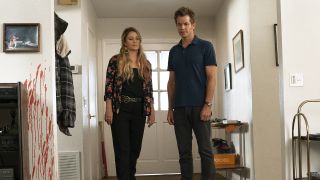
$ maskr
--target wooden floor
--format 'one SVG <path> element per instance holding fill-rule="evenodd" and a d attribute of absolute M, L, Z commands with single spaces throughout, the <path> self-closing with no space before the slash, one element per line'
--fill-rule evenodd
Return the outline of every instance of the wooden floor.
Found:
<path fill-rule="evenodd" d="M 140 180 L 180 180 L 180 175 L 159 175 L 155 176 L 139 176 L 135 179 Z M 217 175 L 215 180 L 227 180 L 224 177 Z M 194 176 L 194 180 L 200 180 L 201 178 L 200 179 L 200 174 L 195 174 Z M 115 180 L 118 178 L 114 177 L 109 177 L 105 179 L 103 180 Z"/>

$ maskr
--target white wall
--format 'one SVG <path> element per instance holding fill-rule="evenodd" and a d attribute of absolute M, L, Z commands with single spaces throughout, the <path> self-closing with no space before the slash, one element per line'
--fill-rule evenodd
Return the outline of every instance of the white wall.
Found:
<path fill-rule="evenodd" d="M 303 100 L 320 98 L 320 85 L 318 82 L 320 61 L 319 47 L 320 35 L 320 22 L 318 21 L 320 4 L 318 0 L 300 1 L 283 0 L 277 2 L 280 6 L 278 10 L 280 12 L 279 16 L 281 32 L 282 56 L 280 67 L 281 67 L 282 81 L 282 97 L 281 97 L 283 113 L 283 130 L 284 141 L 283 148 L 284 150 L 286 175 L 284 179 L 291 179 L 292 177 L 291 139 L 291 128 L 293 116 L 297 111 L 298 106 Z M 308 117 L 310 128 L 311 133 L 319 133 L 320 124 L 319 121 L 319 113 L 320 103 L 315 104 L 308 104 L 303 107 L 302 112 Z M 319 144 L 311 143 L 311 149 L 312 153 L 311 162 L 311 171 L 320 171 Z M 301 72 L 304 76 L 304 87 L 289 87 L 289 73 Z M 306 175 L 306 171 L 303 171 L 303 175 Z M 306 169 L 306 165 L 304 162 L 304 169 Z"/>
<path fill-rule="evenodd" d="M 173 39 L 180 40 L 179 36 L 176 30 L 175 23 L 173 18 L 105 18 L 101 18 L 97 20 L 97 36 L 101 39 L 120 39 L 122 32 L 125 28 L 130 26 L 135 27 L 139 30 L 142 35 L 142 39 Z M 213 40 L 213 21 L 209 18 L 202 18 L 200 17 L 196 19 L 197 26 L 196 29 L 196 33 L 200 38 L 209 39 Z"/>
<path fill-rule="evenodd" d="M 81 9 L 80 5 L 64 6 L 58 5 L 56 1 L 55 7 L 55 11 L 57 15 L 68 23 L 68 26 L 64 34 L 64 36 L 67 40 L 70 50 L 71 48 L 71 54 L 67 57 L 69 57 L 70 65 L 82 65 L 81 52 L 82 52 L 81 47 Z M 70 132 L 73 136 L 67 136 L 58 130 L 58 152 L 69 151 L 73 151 L 80 152 L 81 156 L 81 160 L 83 160 L 83 114 L 82 91 L 82 74 L 73 74 L 73 78 L 74 90 L 76 106 L 76 119 L 74 128 L 69 128 Z M 82 179 L 84 176 L 84 172 L 83 161 L 81 161 L 81 165 Z"/>
<path fill-rule="evenodd" d="M 101 153 L 96 153 L 95 157 L 91 156 L 90 152 L 88 149 L 88 144 L 91 140 L 90 136 L 88 106 L 88 52 L 87 41 L 88 43 L 87 35 L 88 27 L 95 33 L 95 25 L 96 17 L 91 1 L 82 1 L 77 5 L 71 5 L 63 6 L 56 4 L 55 9 L 56 13 L 63 19 L 69 23 L 68 27 L 64 35 L 68 42 L 71 52 L 69 59 L 71 65 L 82 65 L 81 74 L 73 74 L 76 103 L 76 114 L 77 118 L 75 124 L 75 128 L 70 128 L 71 136 L 69 137 L 59 132 L 59 137 L 58 141 L 59 145 L 59 151 L 79 151 L 81 154 L 81 165 L 82 179 L 90 179 L 94 176 L 101 177 L 101 174 L 91 174 L 91 164 L 90 163 L 92 158 L 100 160 L 101 158 Z M 97 129 L 91 129 L 91 131 L 100 131 Z M 97 171 L 100 172 L 100 165 Z M 98 147 L 94 149 L 101 149 Z M 98 138 L 96 137 L 91 137 L 92 138 Z"/>
<path fill-rule="evenodd" d="M 71 53 L 68 57 L 71 65 L 76 65 L 74 64 L 80 65 L 82 64 L 81 57 L 81 31 L 78 30 L 81 28 L 81 11 L 80 6 L 61 6 L 56 4 L 55 11 L 57 15 L 68 23 L 68 26 L 64 34 L 64 35 L 67 40 L 70 50 L 71 48 Z M 81 74 L 73 74 L 74 91 L 75 95 L 76 105 L 76 119 L 74 128 L 69 128 L 70 132 L 73 136 L 65 136 L 62 132 L 58 131 L 58 151 L 79 151 L 82 153 L 83 146 L 82 137 L 83 130 L 82 119 L 82 76 Z"/>
<path fill-rule="evenodd" d="M 275 65 L 274 41 L 273 26 L 276 22 L 276 1 L 236 0 L 229 0 L 224 2 L 216 18 L 217 53 L 220 68 L 218 72 L 219 76 L 218 86 L 219 88 L 219 108 L 220 116 L 231 119 L 237 119 L 249 123 L 249 131 L 246 135 L 246 166 L 250 168 L 250 178 L 259 180 L 270 179 L 282 179 L 282 174 L 281 153 L 281 131 L 279 99 L 279 78 L 278 69 Z M 241 28 L 244 33 L 244 54 L 245 68 L 235 74 L 234 65 L 232 39 Z M 233 89 L 227 93 L 224 89 L 223 67 L 228 63 L 232 63 L 232 77 Z"/>
<path fill-rule="evenodd" d="M 281 129 L 280 104 L 279 97 L 279 67 L 276 67 L 275 62 L 275 50 L 273 25 L 277 23 L 276 0 L 262 1 L 250 0 L 250 44 L 251 52 L 250 56 L 251 62 L 252 91 L 253 133 L 254 166 L 255 174 L 255 179 L 264 180 L 270 179 L 277 180 L 282 180 L 283 178 L 282 166 Z"/>
<path fill-rule="evenodd" d="M 41 45 L 40 52 L 32 53 L 6 53 L 2 52 L 2 42 L 0 46 L 0 70 L 1 74 L 0 78 L 0 82 L 29 82 L 33 85 L 27 88 L 29 93 L 33 93 L 35 100 L 39 100 L 39 104 L 32 103 L 28 105 L 29 111 L 29 116 L 28 120 L 23 120 L 29 122 L 28 135 L 23 136 L 29 136 L 29 169 L 30 177 L 27 179 L 41 180 L 47 178 L 57 179 L 57 166 L 58 162 L 57 155 L 56 129 L 55 87 L 54 44 L 53 1 L 45 1 L 31 0 L 27 1 L 13 0 L 12 1 L 0 2 L 0 23 L 40 23 L 40 41 Z M 41 114 L 41 107 L 48 108 L 48 115 Z M 34 113 L 38 113 L 38 117 L 29 117 Z M 0 34 L 2 34 L 4 29 L 0 28 Z M 34 167 L 34 174 L 31 172 Z M 2 35 L 0 41 L 3 42 Z M 38 160 L 42 160 L 39 165 Z M 52 126 L 48 125 L 52 122 Z M 39 81 L 32 81 L 37 79 Z M 39 73 L 37 77 L 37 72 Z M 37 141 L 32 140 L 37 139 Z"/>
<path fill-rule="evenodd" d="M 252 117 L 252 89 L 251 84 L 250 45 L 249 0 L 229 0 L 224 2 L 220 10 L 215 19 L 216 35 L 215 33 L 217 47 L 218 71 L 218 92 L 217 96 L 219 104 L 218 105 L 218 117 L 223 117 L 223 118 L 240 120 L 249 124 L 249 130 L 245 136 L 245 164 L 250 170 L 250 177 L 254 177 L 252 142 L 252 126 L 253 122 Z M 244 60 L 245 68 L 235 74 L 234 66 L 232 38 L 237 34 L 240 29 L 243 29 L 244 47 Z M 232 90 L 227 93 L 224 89 L 224 68 L 227 63 L 232 63 Z M 234 134 L 233 140 L 236 146 L 240 144 L 237 138 L 238 134 Z"/>

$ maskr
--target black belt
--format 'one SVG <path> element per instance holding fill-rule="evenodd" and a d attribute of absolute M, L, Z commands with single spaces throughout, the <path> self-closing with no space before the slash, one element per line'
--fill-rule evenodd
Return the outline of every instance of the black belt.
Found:
<path fill-rule="evenodd" d="M 127 96 L 125 95 L 121 95 L 121 102 L 125 103 L 136 102 L 142 102 L 142 98 L 132 97 Z"/>

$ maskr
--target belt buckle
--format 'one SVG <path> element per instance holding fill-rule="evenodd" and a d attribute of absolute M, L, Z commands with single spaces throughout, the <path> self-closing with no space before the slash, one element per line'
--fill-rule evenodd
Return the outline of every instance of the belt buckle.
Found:
<path fill-rule="evenodd" d="M 122 99 L 124 103 L 126 103 L 131 102 L 131 98 L 128 96 L 122 96 Z"/>

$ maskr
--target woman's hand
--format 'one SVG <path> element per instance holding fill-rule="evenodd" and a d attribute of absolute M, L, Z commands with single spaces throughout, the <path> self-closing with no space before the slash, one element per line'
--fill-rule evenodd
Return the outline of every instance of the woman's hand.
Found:
<path fill-rule="evenodd" d="M 155 122 L 155 113 L 153 103 L 151 103 L 151 112 L 150 117 L 149 115 L 147 121 L 148 127 L 151 127 Z"/>
<path fill-rule="evenodd" d="M 106 107 L 105 120 L 109 126 L 110 125 L 112 124 L 113 117 L 112 104 L 111 100 L 108 99 L 106 102 Z"/>
<path fill-rule="evenodd" d="M 155 122 L 155 117 L 154 113 L 151 113 L 150 116 L 149 115 L 147 121 L 148 127 L 151 127 Z"/>

